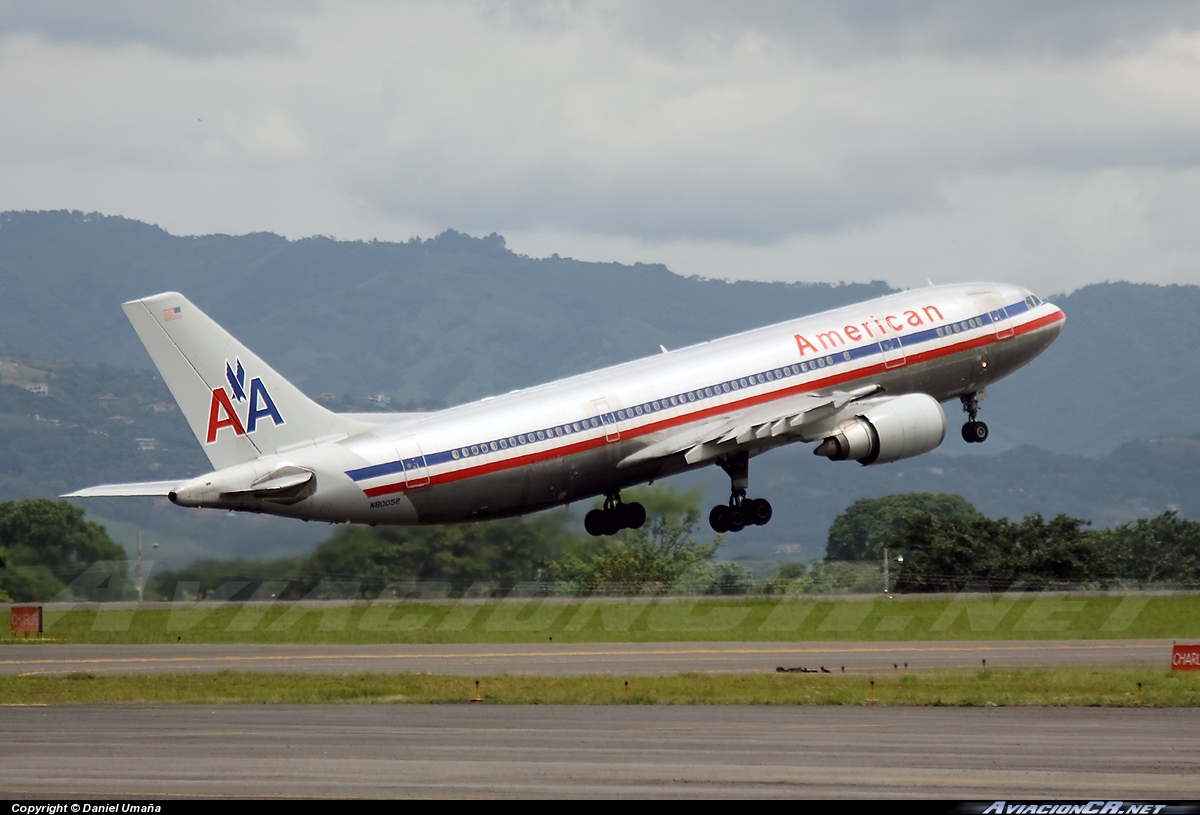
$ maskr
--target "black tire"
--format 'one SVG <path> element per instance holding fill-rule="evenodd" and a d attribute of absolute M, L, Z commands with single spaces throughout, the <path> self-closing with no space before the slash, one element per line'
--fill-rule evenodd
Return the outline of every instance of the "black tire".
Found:
<path fill-rule="evenodd" d="M 729 507 L 722 505 L 718 505 L 713 507 L 710 512 L 709 519 L 710 526 L 715 532 L 722 533 L 729 531 Z"/>
<path fill-rule="evenodd" d="M 624 505 L 623 519 L 624 527 L 631 529 L 639 529 L 644 525 L 647 517 L 644 506 L 636 502 Z"/>
<path fill-rule="evenodd" d="M 988 429 L 986 423 L 975 421 L 964 423 L 962 430 L 962 438 L 968 443 L 981 443 L 988 438 Z"/>
<path fill-rule="evenodd" d="M 603 530 L 602 534 L 610 536 L 615 535 L 624 528 L 623 519 L 623 513 L 617 508 L 603 510 Z"/>
<path fill-rule="evenodd" d="M 729 508 L 729 531 L 734 533 L 739 532 L 746 526 L 746 514 L 740 506 L 734 506 Z"/>
<path fill-rule="evenodd" d="M 757 526 L 761 526 L 765 525 L 770 521 L 773 514 L 773 510 L 769 502 L 765 499 L 755 499 L 742 505 L 746 513 L 747 522 Z"/>
<path fill-rule="evenodd" d="M 585 529 L 589 535 L 596 537 L 605 534 L 604 511 L 599 509 L 594 509 L 585 514 Z"/>

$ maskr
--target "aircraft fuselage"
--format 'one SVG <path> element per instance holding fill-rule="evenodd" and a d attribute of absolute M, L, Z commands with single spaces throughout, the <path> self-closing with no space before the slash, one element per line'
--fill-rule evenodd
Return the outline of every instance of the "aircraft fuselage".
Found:
<path fill-rule="evenodd" d="M 333 441 L 297 446 L 211 474 L 207 496 L 198 478 L 179 488 L 172 499 L 185 504 L 249 510 L 314 520 L 379 524 L 438 523 L 518 515 L 589 498 L 720 461 L 723 455 L 742 453 L 752 456 L 790 442 L 819 440 L 853 416 L 860 402 L 851 402 L 818 420 L 778 424 L 749 438 L 705 440 L 705 429 L 737 422 L 740 415 L 770 415 L 771 405 L 827 394 L 866 391 L 870 400 L 924 393 L 941 403 L 975 393 L 1030 362 L 1050 345 L 1063 328 L 1063 312 L 1013 285 L 971 284 L 913 290 L 704 343 L 437 412 L 418 414 Z M 289 465 L 316 474 L 309 494 L 286 504 L 243 491 L 231 496 L 225 486 L 252 482 Z M 671 439 L 684 439 L 657 455 L 638 457 L 642 452 Z M 235 427 L 221 427 L 215 435 L 237 432 Z"/>

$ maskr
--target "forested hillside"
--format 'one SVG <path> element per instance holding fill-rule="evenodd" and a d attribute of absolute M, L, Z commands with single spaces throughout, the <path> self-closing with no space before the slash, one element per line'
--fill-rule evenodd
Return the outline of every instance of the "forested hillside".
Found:
<path fill-rule="evenodd" d="M 492 394 L 682 345 L 886 293 L 887 285 L 765 284 L 682 278 L 660 265 L 624 265 L 526 257 L 509 252 L 500 236 L 474 238 L 454 232 L 403 243 L 343 242 L 321 237 L 292 242 L 273 235 L 180 237 L 126 218 L 53 212 L 0 213 L 0 359 L 0 498 L 47 497 L 93 483 L 197 474 L 207 465 L 118 306 L 124 300 L 168 289 L 181 290 L 311 395 L 333 394 L 339 410 L 363 409 L 368 395 L 388 394 L 394 408 L 435 407 Z M 840 511 L 859 497 L 911 491 L 959 492 L 991 517 L 1068 514 L 1108 525 L 1177 508 L 1185 517 L 1200 517 L 1196 378 L 1190 375 L 1200 288 L 1109 283 L 1051 298 L 1069 317 L 1063 336 L 1042 358 L 995 387 L 982 408 L 993 434 L 987 445 L 966 447 L 953 431 L 935 454 L 874 469 L 818 460 L 802 445 L 754 459 L 751 492 L 770 497 L 777 511 L 773 524 L 735 536 L 726 555 L 813 557 L 823 552 L 825 530 Z M 144 501 L 87 501 L 89 516 L 115 522 L 114 537 L 129 546 L 136 524 L 177 545 L 163 554 L 264 557 L 294 552 L 330 535 L 329 527 L 190 510 Z M 728 481 L 716 469 L 685 476 L 678 485 L 706 490 L 706 501 L 723 500 Z M 952 427 L 961 421 L 952 404 L 947 411 Z"/>
<path fill-rule="evenodd" d="M 675 347 L 883 294 L 886 285 L 795 285 L 722 282 L 682 278 L 662 266 L 589 263 L 559 258 L 533 259 L 511 253 L 500 236 L 474 238 L 454 232 L 404 243 L 340 242 L 320 237 L 291 242 L 273 235 L 174 237 L 158 228 L 122 218 L 61 212 L 0 214 L 0 348 L 40 357 L 148 368 L 149 361 L 118 306 L 122 301 L 166 290 L 182 292 L 309 393 L 386 393 L 401 401 L 461 402 L 658 352 L 659 344 Z"/>

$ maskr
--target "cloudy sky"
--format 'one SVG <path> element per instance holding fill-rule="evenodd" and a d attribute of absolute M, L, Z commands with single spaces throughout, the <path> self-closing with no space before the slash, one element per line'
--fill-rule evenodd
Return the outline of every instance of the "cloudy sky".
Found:
<path fill-rule="evenodd" d="M 1111 279 L 1200 284 L 1200 4 L 1193 2 L 920 2 L 645 0 L 641 2 L 375 2 L 83 0 L 0 1 L 0 210 L 73 209 L 123 215 L 158 224 L 175 234 L 274 232 L 295 238 L 318 234 L 350 239 L 430 237 L 449 227 L 474 234 L 501 233 L 518 253 L 664 264 L 680 274 L 732 279 L 886 281 L 902 286 L 973 279 L 1007 280 L 1050 293 Z"/>

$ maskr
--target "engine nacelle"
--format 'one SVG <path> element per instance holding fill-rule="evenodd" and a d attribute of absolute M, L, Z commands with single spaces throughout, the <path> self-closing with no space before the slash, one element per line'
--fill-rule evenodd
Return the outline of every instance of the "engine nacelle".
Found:
<path fill-rule="evenodd" d="M 945 438 L 946 419 L 940 404 L 930 396 L 923 394 L 907 394 L 876 403 L 840 426 L 834 434 L 828 437 L 814 450 L 815 454 L 825 456 L 833 460 L 854 460 L 866 465 L 886 463 L 922 454 L 937 448 Z"/>

